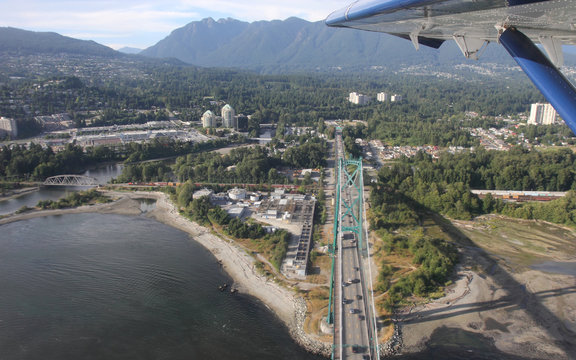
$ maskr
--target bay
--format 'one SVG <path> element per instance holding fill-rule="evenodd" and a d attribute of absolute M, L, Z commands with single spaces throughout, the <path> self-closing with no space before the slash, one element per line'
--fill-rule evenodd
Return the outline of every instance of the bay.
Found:
<path fill-rule="evenodd" d="M 305 352 L 290 337 L 286 328 L 263 304 L 249 296 L 218 291 L 218 286 L 233 280 L 221 270 L 212 254 L 180 231 L 145 217 L 96 214 L 76 214 L 38 218 L 0 226 L 0 350 L 2 360 L 40 359 L 321 359 Z"/>

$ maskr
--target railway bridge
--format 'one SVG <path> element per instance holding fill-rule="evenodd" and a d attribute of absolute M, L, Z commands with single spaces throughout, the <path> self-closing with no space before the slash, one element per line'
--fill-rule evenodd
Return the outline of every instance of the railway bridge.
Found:
<path fill-rule="evenodd" d="M 94 178 L 86 176 L 80 175 L 58 175 L 56 176 L 48 177 L 43 183 L 43 185 L 48 186 L 97 186 L 99 185 L 98 181 Z"/>

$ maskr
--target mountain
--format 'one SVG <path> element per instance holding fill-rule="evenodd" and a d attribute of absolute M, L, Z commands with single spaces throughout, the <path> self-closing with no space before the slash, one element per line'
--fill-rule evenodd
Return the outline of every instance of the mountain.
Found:
<path fill-rule="evenodd" d="M 130 47 L 124 47 L 117 50 L 118 51 L 125 54 L 139 54 L 142 50 L 142 49 Z"/>
<path fill-rule="evenodd" d="M 386 34 L 328 27 L 322 22 L 310 22 L 294 17 L 284 20 L 245 22 L 229 18 L 216 21 L 211 18 L 193 22 L 181 28 L 174 30 L 170 35 L 153 46 L 142 51 L 141 55 L 153 57 L 173 57 L 190 64 L 214 67 L 235 67 L 266 71 L 279 71 L 291 69 L 320 70 L 324 69 L 382 67 L 390 69 L 411 66 L 444 66 L 449 69 L 460 64 L 475 65 L 479 63 L 465 59 L 453 41 L 446 42 L 438 51 L 421 45 L 419 51 L 415 51 L 410 41 Z M 513 66 L 514 62 L 501 46 L 490 44 L 481 58 L 480 63 L 496 63 L 502 66 Z"/>
<path fill-rule="evenodd" d="M 0 27 L 0 48 L 3 53 L 16 53 L 22 55 L 27 55 L 41 53 L 64 53 L 92 55 L 107 57 L 117 57 L 119 53 L 108 47 L 97 43 L 93 41 L 79 40 L 64 36 L 51 32 L 36 32 L 7 27 Z"/>

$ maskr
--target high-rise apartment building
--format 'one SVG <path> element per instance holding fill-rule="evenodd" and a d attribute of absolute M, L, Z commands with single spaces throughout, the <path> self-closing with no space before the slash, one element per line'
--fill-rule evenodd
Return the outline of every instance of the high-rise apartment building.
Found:
<path fill-rule="evenodd" d="M 377 101 L 384 102 L 388 101 L 388 94 L 383 92 L 381 92 L 377 94 Z"/>
<path fill-rule="evenodd" d="M 216 117 L 214 113 L 211 111 L 209 110 L 205 112 L 202 117 L 202 124 L 204 128 L 215 127 L 216 127 Z"/>
<path fill-rule="evenodd" d="M 349 102 L 356 104 L 361 105 L 367 104 L 370 100 L 370 97 L 369 97 L 365 95 L 354 92 L 353 92 L 349 94 Z"/>
<path fill-rule="evenodd" d="M 236 129 L 237 127 L 237 119 L 235 114 L 235 110 L 228 104 L 227 104 L 222 108 L 221 112 L 222 120 L 222 126 L 225 128 L 232 128 Z"/>
<path fill-rule="evenodd" d="M 12 138 L 16 138 L 18 133 L 17 128 L 17 124 L 15 120 L 10 118 L 0 117 L 0 137 L 2 137 L 6 135 L 10 136 Z"/>
<path fill-rule="evenodd" d="M 556 111 L 551 104 L 547 103 L 536 103 L 531 105 L 530 118 L 529 116 L 528 124 L 539 125 L 547 125 L 554 124 L 557 115 Z"/>

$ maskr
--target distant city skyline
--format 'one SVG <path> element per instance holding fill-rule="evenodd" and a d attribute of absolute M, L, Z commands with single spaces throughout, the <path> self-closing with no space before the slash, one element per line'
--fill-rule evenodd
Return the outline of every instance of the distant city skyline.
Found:
<path fill-rule="evenodd" d="M 101 44 L 117 49 L 124 47 L 133 47 L 143 49 L 153 45 L 167 36 L 174 30 L 192 22 L 211 17 L 217 20 L 221 18 L 233 18 L 238 20 L 251 22 L 261 20 L 283 20 L 290 17 L 297 17 L 310 21 L 321 21 L 331 12 L 349 4 L 353 0 L 277 0 L 272 2 L 264 0 L 251 0 L 243 2 L 228 0 L 153 0 L 127 0 L 123 1 L 103 0 L 99 1 L 93 0 L 80 1 L 62 0 L 45 1 L 41 0 L 5 0 L 0 3 L 0 27 L 13 27 L 32 31 L 55 32 L 65 36 L 86 40 L 93 40 Z"/>

